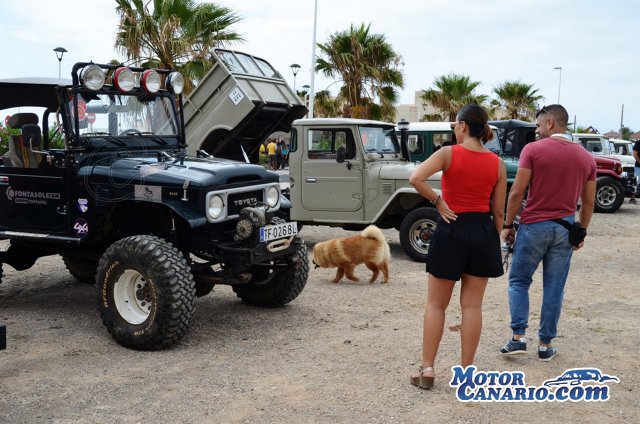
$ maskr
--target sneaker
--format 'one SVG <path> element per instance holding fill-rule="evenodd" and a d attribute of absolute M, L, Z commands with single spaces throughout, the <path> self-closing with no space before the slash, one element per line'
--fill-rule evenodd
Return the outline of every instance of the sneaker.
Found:
<path fill-rule="evenodd" d="M 538 349 L 538 357 L 540 361 L 549 361 L 553 359 L 556 356 L 557 352 L 555 348 L 551 347 L 544 347 L 540 346 Z"/>
<path fill-rule="evenodd" d="M 635 198 L 631 198 L 630 200 L 629 198 L 629 203 L 636 204 L 637 202 Z"/>
<path fill-rule="evenodd" d="M 516 341 L 512 339 L 500 349 L 500 353 L 507 355 L 517 355 L 526 354 L 527 347 L 526 346 L 526 339 L 522 338 Z"/>

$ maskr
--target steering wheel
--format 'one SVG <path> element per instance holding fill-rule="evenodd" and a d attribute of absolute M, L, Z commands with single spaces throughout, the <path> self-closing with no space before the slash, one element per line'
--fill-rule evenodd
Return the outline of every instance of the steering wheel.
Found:
<path fill-rule="evenodd" d="M 127 129 L 125 130 L 120 132 L 119 134 L 120 136 L 133 135 L 141 135 L 142 133 L 137 129 Z"/>

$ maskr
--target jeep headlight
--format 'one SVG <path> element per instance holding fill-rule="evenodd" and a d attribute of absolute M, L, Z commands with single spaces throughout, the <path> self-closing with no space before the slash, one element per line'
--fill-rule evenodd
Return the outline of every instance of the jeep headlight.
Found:
<path fill-rule="evenodd" d="M 208 209 L 207 209 L 209 217 L 214 220 L 219 218 L 224 210 L 224 202 L 222 198 L 218 195 L 214 195 L 209 198 L 208 205 Z"/>
<path fill-rule="evenodd" d="M 279 190 L 274 186 L 272 186 L 267 188 L 266 193 L 266 199 L 265 199 L 267 204 L 270 208 L 274 208 L 278 203 L 280 195 L 279 194 Z"/>

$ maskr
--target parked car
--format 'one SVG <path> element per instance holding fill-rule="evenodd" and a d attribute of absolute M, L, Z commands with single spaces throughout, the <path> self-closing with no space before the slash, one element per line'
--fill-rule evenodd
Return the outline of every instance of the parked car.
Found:
<path fill-rule="evenodd" d="M 611 213 L 617 211 L 624 202 L 624 198 L 627 192 L 626 185 L 629 183 L 624 179 L 622 174 L 623 170 L 620 160 L 600 155 L 594 155 L 597 167 L 597 183 L 595 205 L 594 209 L 596 212 Z M 506 153 L 519 157 L 522 150 L 526 144 L 537 141 L 535 132 L 536 123 L 514 120 L 506 120 L 504 121 L 490 121 L 490 124 L 498 128 L 498 134 L 500 142 Z"/>
<path fill-rule="evenodd" d="M 59 255 L 71 274 L 83 282 L 95 284 L 101 320 L 116 342 L 134 349 L 153 350 L 172 346 L 187 333 L 196 315 L 196 297 L 210 293 L 216 284 L 228 284 L 245 303 L 266 307 L 279 307 L 295 299 L 305 287 L 308 274 L 308 258 L 304 242 L 296 233 L 295 223 L 285 222 L 275 215 L 280 207 L 279 176 L 257 165 L 204 155 L 200 159 L 186 154 L 182 99 L 183 77 L 174 71 L 83 62 L 73 65 L 71 80 L 32 78 L 0 80 L 0 111 L 22 109 L 7 120 L 8 126 L 21 133 L 12 135 L 0 169 L 0 240 L 8 240 L 8 248 L 0 252 L 0 277 L 3 263 L 21 271 L 32 267 L 40 256 Z M 214 147 L 241 156 L 246 138 L 223 138 Z M 211 115 L 233 123 L 235 105 L 242 101 L 236 95 Z M 56 130 L 64 136 L 64 148 L 53 148 L 51 141 L 50 122 L 57 122 Z M 198 94 L 213 97 L 223 91 L 203 91 Z M 257 151 L 259 143 L 245 145 L 249 151 Z"/>
<path fill-rule="evenodd" d="M 510 119 L 512 120 L 499 120 L 489 121 L 489 124 L 494 126 L 497 128 L 498 138 L 506 155 L 511 155 L 515 157 L 519 157 L 520 153 L 526 144 L 533 142 L 537 139 L 535 123 L 525 121 Z"/>
<path fill-rule="evenodd" d="M 424 161 L 443 146 L 455 144 L 455 136 L 450 126 L 450 122 L 410 122 L 407 134 L 408 138 L 408 146 L 412 162 L 420 163 Z"/>
<path fill-rule="evenodd" d="M 574 140 L 578 141 L 590 152 L 594 154 L 620 160 L 623 168 L 621 181 L 625 189 L 626 195 L 630 196 L 635 190 L 635 183 L 634 172 L 635 160 L 631 152 L 632 148 L 632 143 L 624 140 L 610 139 L 601 134 L 581 133 L 572 133 Z M 617 141 L 618 148 L 614 142 Z"/>
<path fill-rule="evenodd" d="M 432 154 L 443 146 L 449 145 L 458 143 L 449 122 L 411 122 L 407 131 L 408 141 L 408 145 L 411 156 L 411 162 L 420 163 L 426 160 Z M 500 142 L 499 135 L 499 131 L 496 126 L 490 125 L 493 132 L 493 138 L 485 144 L 486 147 L 501 157 L 505 162 L 507 174 L 507 193 L 508 193 L 515 178 L 518 166 L 518 158 L 513 155 L 505 153 Z"/>

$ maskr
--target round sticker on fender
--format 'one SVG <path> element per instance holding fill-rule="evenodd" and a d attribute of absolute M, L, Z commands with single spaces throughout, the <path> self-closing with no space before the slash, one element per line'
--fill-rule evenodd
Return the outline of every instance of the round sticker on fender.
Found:
<path fill-rule="evenodd" d="M 88 234 L 89 229 L 87 221 L 81 218 L 78 219 L 74 221 L 73 229 L 75 233 L 78 237 L 83 238 L 87 236 Z"/>

